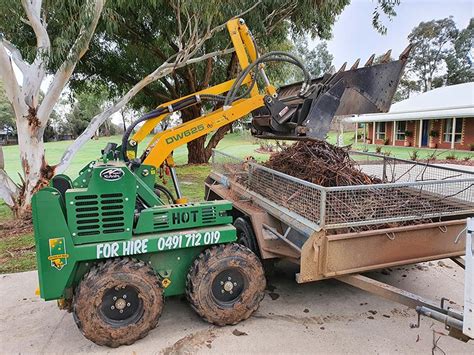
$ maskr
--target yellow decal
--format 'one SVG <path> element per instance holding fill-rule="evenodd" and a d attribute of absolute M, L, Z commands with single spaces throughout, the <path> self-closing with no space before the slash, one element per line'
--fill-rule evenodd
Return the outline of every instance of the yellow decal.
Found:
<path fill-rule="evenodd" d="M 51 262 L 51 266 L 59 270 L 61 270 L 67 263 L 67 259 L 69 258 L 69 254 L 66 253 L 66 247 L 64 238 L 53 238 L 49 240 L 49 250 L 50 252 L 48 258 Z"/>

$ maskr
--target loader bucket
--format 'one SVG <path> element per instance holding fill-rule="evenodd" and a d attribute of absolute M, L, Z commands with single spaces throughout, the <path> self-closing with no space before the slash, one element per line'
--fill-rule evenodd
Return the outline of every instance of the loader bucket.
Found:
<path fill-rule="evenodd" d="M 310 138 L 325 139 L 334 116 L 387 112 L 390 107 L 411 48 L 409 45 L 400 56 L 398 60 L 390 61 L 390 51 L 385 54 L 378 64 L 373 65 L 375 55 L 371 56 L 364 67 L 358 68 L 359 60 L 355 62 L 349 70 L 345 70 L 346 63 L 334 74 L 327 74 L 320 78 L 312 79 L 312 91 L 303 97 L 298 95 L 302 83 L 297 83 L 281 87 L 278 92 L 278 99 L 286 104 L 293 113 L 290 119 L 284 122 L 277 122 L 263 109 L 253 112 L 253 134 L 262 138 L 306 139 Z"/>

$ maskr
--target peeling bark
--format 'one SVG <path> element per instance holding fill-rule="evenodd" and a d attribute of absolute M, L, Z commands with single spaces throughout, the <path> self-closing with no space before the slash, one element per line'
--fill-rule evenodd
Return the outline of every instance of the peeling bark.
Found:
<path fill-rule="evenodd" d="M 17 203 L 17 200 L 19 196 L 20 191 L 18 187 L 11 179 L 3 169 L 0 169 L 0 198 L 4 200 L 4 201 L 10 208 L 14 208 Z"/>

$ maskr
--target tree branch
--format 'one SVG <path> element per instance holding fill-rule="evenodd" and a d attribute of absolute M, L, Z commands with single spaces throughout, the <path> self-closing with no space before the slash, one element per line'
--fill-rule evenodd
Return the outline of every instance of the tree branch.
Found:
<path fill-rule="evenodd" d="M 22 0 L 22 5 L 25 11 L 28 18 L 28 23 L 32 28 L 35 34 L 37 42 L 37 54 L 36 58 L 45 54 L 49 53 L 51 46 L 50 39 L 46 29 L 46 26 L 42 23 L 40 15 L 41 10 L 42 0 Z"/>
<path fill-rule="evenodd" d="M 175 69 L 204 60 L 213 56 L 232 53 L 234 49 L 227 49 L 222 51 L 217 51 L 198 57 L 183 61 L 179 63 L 171 63 L 167 62 L 163 64 L 154 71 L 132 87 L 123 97 L 106 110 L 94 117 L 84 131 L 66 150 L 55 168 L 55 172 L 56 174 L 64 172 L 70 164 L 77 151 L 92 137 L 105 120 L 125 106 L 131 99 L 147 85 L 163 77 L 172 73 Z"/>
<path fill-rule="evenodd" d="M 55 166 L 55 173 L 60 173 L 64 172 L 71 162 L 73 158 L 79 149 L 84 144 L 91 138 L 106 119 L 126 105 L 139 91 L 152 82 L 157 80 L 162 77 L 171 73 L 173 69 L 171 68 L 164 68 L 163 65 L 150 74 L 133 86 L 121 99 L 117 101 L 110 107 L 96 116 L 94 116 L 88 126 L 80 136 L 68 147 L 61 158 L 60 162 Z"/>
<path fill-rule="evenodd" d="M 15 202 L 18 198 L 19 194 L 19 189 L 17 185 L 13 182 L 4 170 L 0 169 L 0 198 L 10 207 L 15 207 Z"/>
<path fill-rule="evenodd" d="M 11 59 L 6 50 L 3 40 L 0 40 L 0 77 L 4 83 L 5 89 L 6 94 L 9 100 L 12 104 L 16 114 L 24 111 L 24 101 L 20 99 L 20 88 L 15 75 L 14 72 Z"/>
<path fill-rule="evenodd" d="M 178 68 L 198 62 L 205 60 L 212 57 L 224 55 L 229 54 L 234 52 L 235 50 L 234 48 L 230 48 L 228 49 L 220 50 L 216 51 L 197 57 L 190 59 L 177 65 L 174 63 L 170 63 L 168 62 L 163 64 L 164 68 Z"/>
<path fill-rule="evenodd" d="M 36 37 L 36 45 L 37 49 L 35 58 L 33 62 L 29 67 L 28 71 L 24 73 L 23 86 L 24 95 L 25 99 L 25 103 L 31 107 L 36 107 L 39 94 L 40 86 L 46 73 L 46 63 L 50 55 L 51 45 L 50 39 L 46 29 L 46 22 L 41 20 L 41 12 L 42 0 L 22 0 L 22 5 L 26 13 L 28 19 L 27 23 L 32 27 Z"/>
<path fill-rule="evenodd" d="M 213 62 L 212 58 L 208 58 L 206 61 L 206 66 L 204 72 L 204 77 L 202 82 L 200 86 L 200 90 L 202 90 L 208 87 L 211 79 L 212 74 Z"/>
<path fill-rule="evenodd" d="M 198 20 L 196 17 L 194 28 L 186 45 L 183 49 L 172 56 L 150 74 L 133 86 L 121 99 L 117 101 L 110 107 L 101 113 L 93 117 L 87 128 L 84 131 L 66 150 L 61 158 L 59 163 L 55 166 L 55 174 L 64 172 L 71 162 L 77 152 L 94 134 L 103 122 L 113 114 L 121 109 L 140 91 L 149 84 L 173 72 L 177 69 L 215 56 L 229 54 L 235 51 L 234 48 L 225 49 L 206 54 L 199 57 L 192 58 L 206 41 L 215 33 L 225 28 L 225 23 L 217 26 L 211 29 L 208 27 L 204 35 L 200 37 L 198 35 Z M 241 16 L 259 5 L 262 1 L 259 1 L 239 16 Z M 171 40 L 169 45 L 174 46 Z"/>
<path fill-rule="evenodd" d="M 13 182 L 4 169 L 3 156 L 3 152 L 0 146 L 0 199 L 3 199 L 6 204 L 10 207 L 13 207 L 15 204 L 15 202 L 18 198 L 20 192 L 18 186 Z"/>
<path fill-rule="evenodd" d="M 92 6 L 92 1 L 94 1 L 93 10 L 93 17 L 90 26 L 81 28 L 79 35 L 70 49 L 66 59 L 61 65 L 55 74 L 52 82 L 38 110 L 38 117 L 43 125 L 46 125 L 50 115 L 63 90 L 70 78 L 78 62 L 86 52 L 90 42 L 94 33 L 104 5 L 105 0 L 89 0 L 84 7 Z"/>
<path fill-rule="evenodd" d="M 20 52 L 12 43 L 5 39 L 3 39 L 3 44 L 5 47 L 10 53 L 10 55 L 13 60 L 13 61 L 22 73 L 24 76 L 26 72 L 27 72 L 29 68 L 29 64 L 23 60 L 23 58 Z"/>

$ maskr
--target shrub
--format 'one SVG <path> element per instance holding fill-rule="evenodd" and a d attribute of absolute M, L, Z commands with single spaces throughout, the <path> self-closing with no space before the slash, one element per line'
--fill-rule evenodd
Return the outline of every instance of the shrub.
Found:
<path fill-rule="evenodd" d="M 447 155 L 445 159 L 448 160 L 456 160 L 457 158 L 457 156 L 453 153 L 449 153 L 451 154 Z"/>
<path fill-rule="evenodd" d="M 471 156 L 466 156 L 462 159 L 465 161 L 469 161 L 471 158 Z"/>
<path fill-rule="evenodd" d="M 435 130 L 431 130 L 429 134 L 431 138 L 432 137 L 435 138 L 439 137 L 439 132 Z"/>
<path fill-rule="evenodd" d="M 375 151 L 377 154 L 381 154 L 382 150 L 382 146 L 376 146 Z"/>
<path fill-rule="evenodd" d="M 419 151 L 416 149 L 414 149 L 409 155 L 411 160 L 416 161 L 419 157 Z"/>

